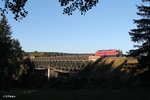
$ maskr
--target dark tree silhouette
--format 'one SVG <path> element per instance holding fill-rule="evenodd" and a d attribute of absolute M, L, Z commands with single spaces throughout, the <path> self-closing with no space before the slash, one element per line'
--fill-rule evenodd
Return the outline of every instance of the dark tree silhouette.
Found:
<path fill-rule="evenodd" d="M 19 20 L 27 16 L 28 12 L 25 9 L 25 4 L 26 4 L 28 0 L 0 0 L 1 1 L 0 4 L 1 2 L 0 10 L 0 14 L 1 16 L 6 15 L 4 14 L 9 12 L 7 11 L 11 11 L 15 16 L 14 19 Z M 97 6 L 96 5 L 98 2 L 98 0 L 59 0 L 60 3 L 62 7 L 64 7 L 63 13 L 65 14 L 72 15 L 72 12 L 76 10 L 77 9 L 82 13 L 80 14 L 85 14 L 85 12 L 86 12 L 91 9 L 92 9 L 93 6 Z"/>
<path fill-rule="evenodd" d="M 0 21 L 0 83 L 1 89 L 7 87 L 9 86 L 7 86 L 12 78 L 13 73 L 15 73 L 17 68 L 19 67 L 20 63 L 20 62 L 22 59 L 23 52 L 20 45 L 19 41 L 12 38 L 11 35 L 12 34 L 10 26 L 8 24 L 7 20 L 5 16 L 4 15 Z"/>
<path fill-rule="evenodd" d="M 72 15 L 73 14 L 71 13 L 77 9 L 82 13 L 80 14 L 86 14 L 84 13 L 88 11 L 88 10 L 92 9 L 93 6 L 97 6 L 96 5 L 98 2 L 98 0 L 59 0 L 59 1 L 61 5 L 61 6 L 65 7 L 63 11 L 64 14 Z"/>
<path fill-rule="evenodd" d="M 138 44 L 134 46 L 138 48 L 136 50 L 132 50 L 130 51 L 130 55 L 135 56 L 139 56 L 140 58 L 140 67 L 150 67 L 150 59 L 149 61 L 150 57 L 150 8 L 149 3 L 150 5 L 150 0 L 142 0 L 143 4 L 139 6 L 137 6 L 137 7 L 139 11 L 138 13 L 137 11 L 137 15 L 141 16 L 143 18 L 136 20 L 134 20 L 134 22 L 137 26 L 137 28 L 136 29 L 132 29 L 129 33 L 133 42 L 137 43 Z"/>
<path fill-rule="evenodd" d="M 28 0 L 1 0 L 1 2 L 0 2 L 2 6 L 1 8 L 0 6 L 0 13 L 2 17 L 5 13 L 8 13 L 8 10 L 12 12 L 15 16 L 14 19 L 18 20 L 23 18 L 26 17 L 28 12 L 24 9 L 26 8 L 24 8 L 27 1 Z"/>

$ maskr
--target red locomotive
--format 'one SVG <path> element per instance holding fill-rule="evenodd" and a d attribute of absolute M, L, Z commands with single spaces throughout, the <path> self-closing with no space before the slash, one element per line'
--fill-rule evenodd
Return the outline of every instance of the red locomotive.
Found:
<path fill-rule="evenodd" d="M 98 50 L 95 54 L 95 56 L 118 56 L 122 53 L 121 52 L 120 50 L 111 49 L 109 50 Z"/>

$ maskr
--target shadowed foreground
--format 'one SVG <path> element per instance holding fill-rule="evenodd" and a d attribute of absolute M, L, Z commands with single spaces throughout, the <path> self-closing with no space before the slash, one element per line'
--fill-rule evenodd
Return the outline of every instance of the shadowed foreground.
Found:
<path fill-rule="evenodd" d="M 101 89 L 103 88 L 97 89 L 88 89 L 70 90 L 42 90 L 34 92 L 30 92 L 26 93 L 24 92 L 14 93 L 13 91 L 12 95 L 14 95 L 16 96 L 15 100 L 47 100 L 149 100 L 150 90 L 150 86 L 149 88 L 145 87 L 141 87 L 134 89 L 135 88 L 121 89 Z M 3 92 L 0 93 L 2 99 Z M 7 94 L 11 94 L 12 93 L 10 92 Z"/>

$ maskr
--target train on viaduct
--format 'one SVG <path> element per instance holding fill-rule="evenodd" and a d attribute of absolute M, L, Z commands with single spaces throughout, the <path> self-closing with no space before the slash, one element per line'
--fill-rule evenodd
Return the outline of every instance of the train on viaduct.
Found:
<path fill-rule="evenodd" d="M 121 55 L 122 52 L 120 50 L 110 49 L 108 50 L 99 50 L 92 54 L 88 54 L 66 55 L 56 56 L 40 57 L 31 56 L 30 58 L 33 63 L 34 63 L 36 71 L 37 70 L 47 70 L 47 74 L 48 78 L 49 79 L 53 77 L 57 77 L 60 75 L 58 74 L 65 73 L 74 73 L 79 71 L 85 68 L 91 61 L 93 62 L 100 58 L 100 57 L 109 56 L 116 56 Z"/>

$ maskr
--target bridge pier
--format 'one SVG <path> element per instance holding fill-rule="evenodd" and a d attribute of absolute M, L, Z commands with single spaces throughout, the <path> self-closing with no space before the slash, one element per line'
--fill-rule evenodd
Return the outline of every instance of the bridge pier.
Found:
<path fill-rule="evenodd" d="M 50 68 L 46 69 L 48 70 L 48 80 L 51 78 L 57 78 L 58 76 L 58 72 L 57 72 Z"/>

